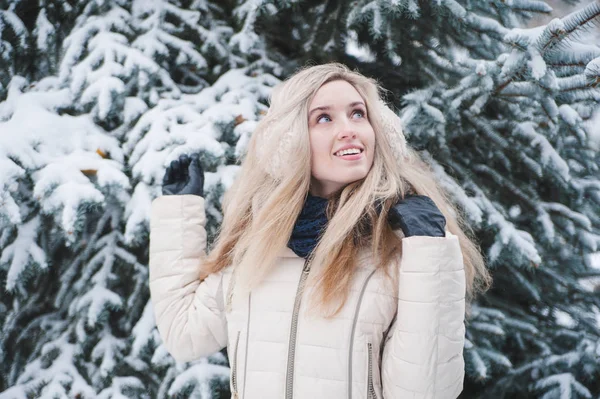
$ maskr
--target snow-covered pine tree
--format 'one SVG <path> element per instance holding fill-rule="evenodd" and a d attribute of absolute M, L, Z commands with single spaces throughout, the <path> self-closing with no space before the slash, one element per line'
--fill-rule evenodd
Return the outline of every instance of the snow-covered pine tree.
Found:
<path fill-rule="evenodd" d="M 0 398 L 150 397 L 155 398 L 183 396 L 227 397 L 229 387 L 227 360 L 222 352 L 189 365 L 176 364 L 161 344 L 152 315 L 147 286 L 147 224 L 149 204 L 159 193 L 164 167 L 181 153 L 200 151 L 207 171 L 206 184 L 210 231 L 216 230 L 222 193 L 230 183 L 236 168 L 235 162 L 265 105 L 270 89 L 278 80 L 269 73 L 261 73 L 265 66 L 276 64 L 243 32 L 233 36 L 233 29 L 223 22 L 224 11 L 214 4 L 198 1 L 183 5 L 174 1 L 91 1 L 80 1 L 73 5 L 75 20 L 64 41 L 56 74 L 29 85 L 26 78 L 12 74 L 6 100 L 0 104 L 0 157 L 2 194 L 0 250 L 0 275 L 4 283 L 0 314 L 0 356 L 3 366 Z M 245 54 L 239 56 L 238 43 L 233 38 L 247 45 Z M 32 29 L 28 34 L 32 41 L 43 31 Z M 33 18 L 15 11 L 14 18 Z M 46 12 L 40 6 L 37 21 Z"/>
<path fill-rule="evenodd" d="M 61 44 L 72 27 L 72 23 L 76 10 L 67 2 L 63 2 L 43 0 L 1 0 L 0 5 L 0 99 L 5 99 L 7 94 L 6 90 L 12 77 L 16 75 L 25 77 L 31 82 L 37 81 L 55 73 L 59 63 Z"/>

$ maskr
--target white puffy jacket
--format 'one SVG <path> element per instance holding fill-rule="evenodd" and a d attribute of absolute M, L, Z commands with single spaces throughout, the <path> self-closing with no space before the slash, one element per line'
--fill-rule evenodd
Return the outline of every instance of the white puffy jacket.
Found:
<path fill-rule="evenodd" d="M 445 237 L 403 237 L 398 296 L 384 289 L 384 275 L 372 265 L 368 256 L 361 256 L 350 296 L 342 311 L 332 320 L 304 318 L 303 296 L 310 295 L 307 289 L 301 297 L 297 295 L 298 287 L 306 280 L 305 261 L 287 247 L 281 251 L 278 265 L 260 286 L 251 292 L 242 305 L 238 304 L 228 314 L 224 310 L 225 296 L 232 272 L 231 265 L 199 282 L 198 278 L 206 248 L 204 198 L 192 195 L 160 196 L 152 202 L 150 244 L 150 291 L 158 330 L 168 350 L 177 361 L 189 361 L 207 356 L 227 347 L 231 368 L 230 386 L 233 398 L 250 399 L 382 399 L 455 399 L 462 390 L 464 374 L 463 348 L 465 333 L 465 278 L 463 260 L 457 236 L 447 232 Z"/>

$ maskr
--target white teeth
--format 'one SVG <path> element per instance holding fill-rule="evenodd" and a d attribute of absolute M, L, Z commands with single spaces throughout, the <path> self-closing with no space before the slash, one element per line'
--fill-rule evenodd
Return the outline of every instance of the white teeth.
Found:
<path fill-rule="evenodd" d="M 361 150 L 357 148 L 353 148 L 351 149 L 350 149 L 339 151 L 334 155 L 339 156 L 341 156 L 351 154 L 358 154 L 362 151 Z"/>

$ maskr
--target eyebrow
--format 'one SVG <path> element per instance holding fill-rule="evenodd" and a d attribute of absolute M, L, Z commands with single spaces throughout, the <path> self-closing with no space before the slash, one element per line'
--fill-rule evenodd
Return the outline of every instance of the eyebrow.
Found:
<path fill-rule="evenodd" d="M 320 106 L 313 109 L 309 112 L 308 118 L 310 118 L 312 114 L 316 111 L 323 110 L 327 110 L 331 109 L 331 106 Z M 357 101 L 348 105 L 347 108 L 349 108 L 353 107 L 357 105 L 366 105 L 361 101 Z"/>

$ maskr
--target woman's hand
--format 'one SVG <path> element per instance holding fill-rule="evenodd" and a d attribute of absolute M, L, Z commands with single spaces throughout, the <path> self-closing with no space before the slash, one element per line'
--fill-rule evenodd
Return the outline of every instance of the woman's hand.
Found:
<path fill-rule="evenodd" d="M 446 219 L 430 197 L 422 195 L 408 195 L 390 209 L 388 220 L 393 229 L 401 228 L 406 237 L 418 236 L 445 237 L 445 231 Z"/>
<path fill-rule="evenodd" d="M 166 171 L 163 179 L 162 190 L 163 195 L 180 195 L 189 194 L 203 197 L 204 173 L 199 161 L 199 155 L 194 153 L 191 157 L 186 154 L 179 156 L 179 159 L 172 161 Z"/>

